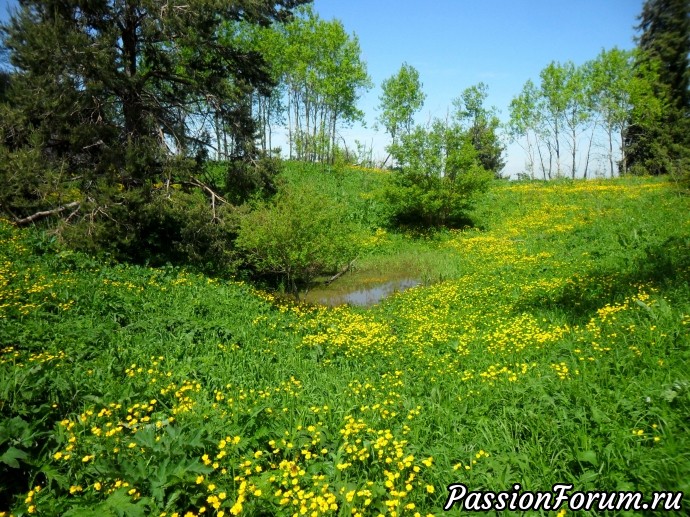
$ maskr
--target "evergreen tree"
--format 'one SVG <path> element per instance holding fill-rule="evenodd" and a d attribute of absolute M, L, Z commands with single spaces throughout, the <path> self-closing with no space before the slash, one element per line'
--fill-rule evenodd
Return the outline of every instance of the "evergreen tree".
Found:
<path fill-rule="evenodd" d="M 688 57 L 690 53 L 690 0 L 646 0 L 639 18 L 641 24 L 636 28 L 642 32 L 637 40 L 640 51 L 637 67 L 654 70 L 659 77 L 654 87 L 656 96 L 664 106 L 662 117 L 656 120 L 631 124 L 626 139 L 628 167 L 654 174 L 667 173 L 686 168 L 690 162 L 690 63 Z"/>
<path fill-rule="evenodd" d="M 290 17 L 291 9 L 307 0 L 278 0 L 269 2 L 197 0 L 174 1 L 150 0 L 21 0 L 19 9 L 1 29 L 3 51 L 8 51 L 11 63 L 17 72 L 9 99 L 16 116 L 4 121 L 5 144 L 13 150 L 28 144 L 30 134 L 37 133 L 44 156 L 62 160 L 68 169 L 116 176 L 118 182 L 131 186 L 155 178 L 168 157 L 173 153 L 184 156 L 203 155 L 209 141 L 198 129 L 211 110 L 251 145 L 255 129 L 245 98 L 252 89 L 270 90 L 272 83 L 268 68 L 261 54 L 230 45 L 224 36 L 234 21 L 264 25 Z"/>

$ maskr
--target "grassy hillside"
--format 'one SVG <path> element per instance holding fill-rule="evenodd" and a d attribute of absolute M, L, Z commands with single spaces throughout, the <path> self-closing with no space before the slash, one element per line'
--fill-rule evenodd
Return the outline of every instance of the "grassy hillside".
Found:
<path fill-rule="evenodd" d="M 86 256 L 58 250 L 40 234 L 0 223 L 0 475 L 0 510 L 49 515 L 414 515 L 441 514 L 449 483 L 463 483 L 471 490 L 511 490 L 515 482 L 527 490 L 549 490 L 554 483 L 572 483 L 576 490 L 690 491 L 690 200 L 665 181 L 642 179 L 589 182 L 497 184 L 474 211 L 475 228 L 414 237 L 376 230 L 375 172 L 353 171 L 351 175 L 318 176 L 324 191 L 341 199 L 369 232 L 359 271 L 404 267 L 424 276 L 427 284 L 399 294 L 370 309 L 316 307 L 286 303 L 242 283 L 221 281 L 177 270 L 100 264 Z M 293 169 L 290 181 L 306 181 Z"/>

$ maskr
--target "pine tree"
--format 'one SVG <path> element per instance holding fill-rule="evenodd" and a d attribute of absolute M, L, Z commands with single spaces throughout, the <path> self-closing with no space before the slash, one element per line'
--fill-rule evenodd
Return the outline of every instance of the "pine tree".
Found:
<path fill-rule="evenodd" d="M 641 33 L 637 40 L 640 52 L 637 67 L 655 71 L 658 78 L 654 86 L 656 96 L 664 106 L 663 114 L 659 119 L 631 124 L 626 138 L 628 169 L 643 171 L 655 174 L 669 173 L 687 168 L 690 163 L 690 65 L 688 57 L 690 53 L 690 0 L 646 0 L 639 18 L 640 22 L 637 28 Z"/>
<path fill-rule="evenodd" d="M 235 46 L 228 34 L 240 23 L 265 25 L 289 17 L 292 9 L 307 0 L 281 0 L 262 2 L 251 0 L 218 1 L 211 0 L 21 0 L 19 9 L 0 30 L 3 50 L 7 51 L 16 73 L 8 100 L 17 116 L 3 122 L 5 135 L 12 135 L 3 143 L 12 149 L 28 145 L 28 135 L 38 133 L 44 156 L 62 160 L 67 169 L 99 176 L 113 173 L 121 184 L 136 185 L 155 178 L 169 155 L 203 155 L 208 147 L 208 140 L 201 129 L 205 118 L 216 114 L 243 139 L 252 143 L 255 129 L 246 101 L 248 93 L 254 90 L 268 91 L 273 84 L 266 63 L 261 54 Z"/>

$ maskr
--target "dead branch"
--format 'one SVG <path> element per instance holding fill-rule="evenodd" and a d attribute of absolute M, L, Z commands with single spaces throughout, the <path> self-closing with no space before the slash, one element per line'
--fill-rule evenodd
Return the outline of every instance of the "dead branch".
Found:
<path fill-rule="evenodd" d="M 208 193 L 211 197 L 214 204 L 216 199 L 227 205 L 232 205 L 228 201 L 214 191 L 207 185 L 196 178 L 192 176 L 190 184 L 191 184 L 200 188 Z"/>
<path fill-rule="evenodd" d="M 75 201 L 59 207 L 50 210 L 40 211 L 29 216 L 21 219 L 17 219 L 14 221 L 16 226 L 24 226 L 29 224 L 39 219 L 43 218 L 60 213 L 71 208 L 80 207 L 80 201 Z"/>
<path fill-rule="evenodd" d="M 349 264 L 344 267 L 340 271 L 330 278 L 324 284 L 329 285 L 343 275 L 352 268 L 356 259 L 352 260 Z"/>

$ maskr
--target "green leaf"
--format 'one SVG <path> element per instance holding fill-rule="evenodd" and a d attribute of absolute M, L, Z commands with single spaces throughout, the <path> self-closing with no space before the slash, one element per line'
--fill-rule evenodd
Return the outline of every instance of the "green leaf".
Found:
<path fill-rule="evenodd" d="M 25 461 L 29 456 L 27 453 L 21 450 L 14 447 L 10 447 L 1 457 L 0 455 L 0 461 L 13 468 L 20 468 L 19 460 Z"/>
<path fill-rule="evenodd" d="M 579 451 L 577 454 L 577 459 L 582 463 L 588 463 L 596 466 L 598 462 L 596 452 L 591 450 L 586 451 Z"/>

